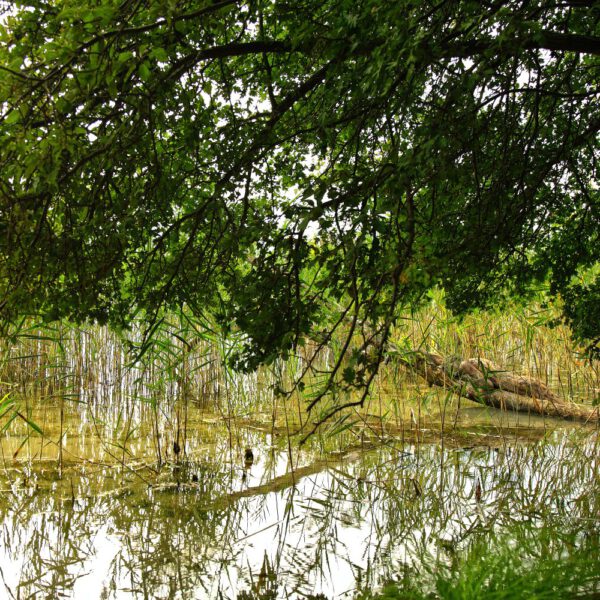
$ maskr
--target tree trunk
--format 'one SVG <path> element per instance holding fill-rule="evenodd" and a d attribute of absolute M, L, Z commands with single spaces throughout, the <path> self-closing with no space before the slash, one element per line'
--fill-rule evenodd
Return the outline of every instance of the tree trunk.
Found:
<path fill-rule="evenodd" d="M 502 369 L 485 359 L 445 359 L 441 356 L 433 353 L 417 352 L 410 355 L 399 358 L 400 362 L 423 377 L 431 385 L 441 386 L 452 390 L 459 395 L 481 404 L 497 408 L 596 423 L 599 421 L 599 407 L 589 407 L 564 401 L 547 388 L 541 381 L 531 378 L 518 375 Z"/>

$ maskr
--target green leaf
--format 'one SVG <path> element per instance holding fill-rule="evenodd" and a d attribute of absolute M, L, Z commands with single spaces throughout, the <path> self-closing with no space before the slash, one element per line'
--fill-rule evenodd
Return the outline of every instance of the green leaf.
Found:
<path fill-rule="evenodd" d="M 140 76 L 140 78 L 144 81 L 149 81 L 152 75 L 151 71 L 147 62 L 143 62 L 139 65 L 138 70 L 138 72 Z"/>
<path fill-rule="evenodd" d="M 5 124 L 14 124 L 18 122 L 21 118 L 21 116 L 18 110 L 14 109 L 12 109 L 7 115 L 4 120 Z"/>
<path fill-rule="evenodd" d="M 154 58 L 160 62 L 166 62 L 169 60 L 169 56 L 167 52 L 164 48 L 158 47 L 159 48 L 154 48 L 150 53 L 150 57 Z"/>
<path fill-rule="evenodd" d="M 26 416 L 21 413 L 22 412 L 16 411 L 16 415 L 29 425 L 29 427 L 38 433 L 42 435 L 43 435 L 43 431 L 42 430 L 38 425 Z"/>
<path fill-rule="evenodd" d="M 128 62 L 134 58 L 134 56 L 133 52 L 129 51 L 125 51 L 118 54 L 117 59 L 119 63 L 123 63 Z"/>

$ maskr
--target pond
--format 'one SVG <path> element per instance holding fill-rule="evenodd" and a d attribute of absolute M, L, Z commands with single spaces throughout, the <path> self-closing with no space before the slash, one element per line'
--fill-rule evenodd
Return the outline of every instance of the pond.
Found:
<path fill-rule="evenodd" d="M 349 431 L 326 442 L 314 440 L 301 448 L 281 432 L 247 418 L 234 420 L 199 410 L 186 413 L 185 444 L 177 455 L 165 420 L 127 429 L 128 440 L 106 433 L 119 430 L 120 424 L 88 417 L 74 409 L 59 417 L 59 407 L 37 407 L 29 413 L 44 427 L 44 437 L 11 427 L 2 439 L 0 578 L 5 598 L 41 598 L 363 598 L 384 589 L 389 582 L 416 581 L 424 593 L 436 593 L 436 574 L 455 565 L 478 542 L 489 548 L 502 539 L 526 562 L 554 556 L 563 561 L 573 555 L 597 556 L 600 525 L 599 437 L 593 428 L 558 425 L 527 417 L 510 418 L 497 411 L 464 407 L 444 436 L 409 421 L 396 431 L 378 431 L 373 427 Z M 600 591 L 598 579 L 588 574 L 583 591 Z M 161 462 L 155 457 L 162 439 Z M 250 447 L 253 461 L 244 454 Z"/>

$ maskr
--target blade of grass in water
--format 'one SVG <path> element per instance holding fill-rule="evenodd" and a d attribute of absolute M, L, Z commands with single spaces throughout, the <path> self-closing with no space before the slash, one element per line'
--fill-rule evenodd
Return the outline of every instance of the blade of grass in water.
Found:
<path fill-rule="evenodd" d="M 466 550 L 458 551 L 451 547 L 437 557 L 425 557 L 418 571 L 413 568 L 407 569 L 400 581 L 388 583 L 379 593 L 362 594 L 355 600 L 416 600 L 438 598 L 449 600 L 478 600 L 483 598 L 491 600 L 577 598 L 593 598 L 600 592 L 600 551 L 598 534 L 585 540 L 579 536 L 556 529 L 533 530 L 527 525 L 504 534 L 495 540 L 492 533 L 480 535 Z"/>

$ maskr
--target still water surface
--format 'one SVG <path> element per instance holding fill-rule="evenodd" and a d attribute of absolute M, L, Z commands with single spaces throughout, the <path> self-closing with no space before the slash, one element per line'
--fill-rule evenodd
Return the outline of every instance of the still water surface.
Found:
<path fill-rule="evenodd" d="M 184 450 L 176 457 L 172 450 L 172 436 L 163 423 L 135 429 L 128 425 L 128 439 L 109 437 L 106 425 L 72 413 L 58 425 L 54 413 L 32 414 L 45 428 L 43 438 L 34 434 L 24 443 L 23 431 L 10 429 L 2 439 L 3 471 L 0 481 L 0 598 L 98 598 L 353 598 L 363 591 L 374 589 L 412 569 L 417 573 L 428 560 L 452 560 L 453 553 L 476 536 L 519 528 L 523 536 L 541 526 L 579 532 L 582 540 L 598 534 L 600 526 L 597 431 L 582 428 L 552 428 L 541 420 L 498 424 L 489 411 L 464 410 L 451 433 L 432 444 L 424 433 L 409 428 L 384 435 L 347 435 L 343 451 L 315 443 L 302 451 L 289 447 L 285 436 L 204 413 L 188 415 Z M 253 448 L 254 463 L 245 465 L 244 448 Z M 162 440 L 161 465 L 156 460 L 156 440 Z M 63 439 L 61 460 L 57 441 Z"/>

